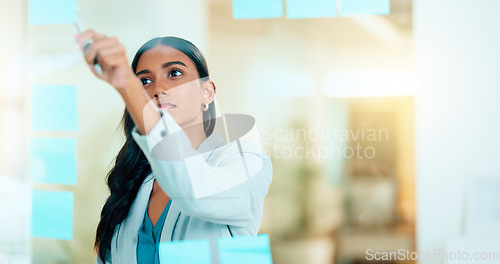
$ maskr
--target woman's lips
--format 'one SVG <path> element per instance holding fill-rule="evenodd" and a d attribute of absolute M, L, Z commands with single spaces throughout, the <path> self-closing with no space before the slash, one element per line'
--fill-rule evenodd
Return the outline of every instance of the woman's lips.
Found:
<path fill-rule="evenodd" d="M 169 103 L 162 103 L 158 104 L 159 109 L 160 108 L 167 109 L 171 109 L 175 107 L 176 107 L 176 105 Z"/>

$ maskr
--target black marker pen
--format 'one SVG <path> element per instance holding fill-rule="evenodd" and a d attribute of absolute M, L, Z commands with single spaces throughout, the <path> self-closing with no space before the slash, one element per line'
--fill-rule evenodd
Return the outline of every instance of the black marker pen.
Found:
<path fill-rule="evenodd" d="M 80 20 L 78 14 L 77 15 L 75 25 L 80 35 L 81 34 L 82 34 L 84 30 Z M 102 69 L 98 63 L 97 60 L 97 54 L 94 59 L 94 67 L 96 71 L 99 75 L 102 74 Z M 90 40 L 86 42 L 83 48 L 83 53 L 85 53 L 88 48 L 88 47 L 92 42 L 92 40 Z"/>

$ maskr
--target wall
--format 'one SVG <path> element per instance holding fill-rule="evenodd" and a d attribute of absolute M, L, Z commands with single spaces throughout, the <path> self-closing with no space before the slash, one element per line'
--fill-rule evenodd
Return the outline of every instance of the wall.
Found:
<path fill-rule="evenodd" d="M 464 235 L 464 205 L 467 182 L 475 178 L 488 175 L 500 178 L 500 170 L 498 166 L 500 142 L 500 126 L 494 116 L 500 111 L 498 85 L 500 78 L 498 71 L 500 64 L 500 31 L 498 31 L 500 2 L 493 0 L 469 1 L 437 0 L 415 0 L 414 5 L 414 19 L 415 41 L 420 77 L 420 86 L 416 99 L 416 113 L 417 231 L 417 246 L 419 251 L 444 248 L 447 240 L 455 236 Z M 420 263 L 443 263 L 443 257 L 429 260 L 421 260 Z M 483 204 L 487 209 L 494 204 Z"/>

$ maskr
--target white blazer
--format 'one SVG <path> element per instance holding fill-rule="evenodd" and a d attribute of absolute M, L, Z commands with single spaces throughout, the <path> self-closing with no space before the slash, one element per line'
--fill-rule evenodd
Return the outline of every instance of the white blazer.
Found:
<path fill-rule="evenodd" d="M 263 149 L 248 141 L 238 140 L 228 143 L 223 139 L 224 131 L 220 123 L 216 128 L 213 134 L 206 138 L 197 149 L 193 149 L 187 135 L 174 121 L 169 113 L 165 112 L 148 135 L 141 135 L 135 127 L 132 133 L 134 139 L 144 153 L 151 165 L 152 172 L 142 184 L 126 218 L 115 230 L 111 245 L 111 254 L 107 255 L 106 263 L 138 263 L 136 254 L 139 229 L 143 222 L 154 178 L 172 201 L 161 234 L 161 241 L 204 239 L 210 240 L 211 264 L 219 263 L 217 240 L 221 237 L 244 235 L 257 235 L 263 214 L 263 203 L 272 179 L 272 165 L 269 157 Z M 104 264 L 98 257 L 97 264 Z M 160 251 L 160 262 L 162 256 Z"/>

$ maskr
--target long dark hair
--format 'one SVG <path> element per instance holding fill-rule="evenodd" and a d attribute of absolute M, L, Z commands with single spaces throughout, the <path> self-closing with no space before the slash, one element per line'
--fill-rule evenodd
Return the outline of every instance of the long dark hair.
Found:
<path fill-rule="evenodd" d="M 106 256 L 109 252 L 111 248 L 111 242 L 115 229 L 127 216 L 131 206 L 137 195 L 139 189 L 145 179 L 151 172 L 151 168 L 149 163 L 142 151 L 132 137 L 132 130 L 135 125 L 126 108 L 121 121 L 126 139 L 126 141 L 116 157 L 115 165 L 110 171 L 107 176 L 107 184 L 110 190 L 110 194 L 101 212 L 101 218 L 97 228 L 94 247 L 99 257 L 105 262 Z M 142 54 L 147 51 L 160 45 L 164 45 L 177 49 L 189 57 L 196 67 L 201 80 L 207 80 L 209 76 L 206 60 L 198 48 L 189 41 L 176 37 L 162 37 L 160 38 L 155 38 L 147 42 L 139 49 L 134 58 L 131 66 L 134 72 L 135 72 L 139 60 Z M 214 129 L 215 123 L 215 109 L 213 100 L 209 105 L 208 111 L 203 111 L 203 119 L 204 131 L 207 137 L 211 135 Z"/>

